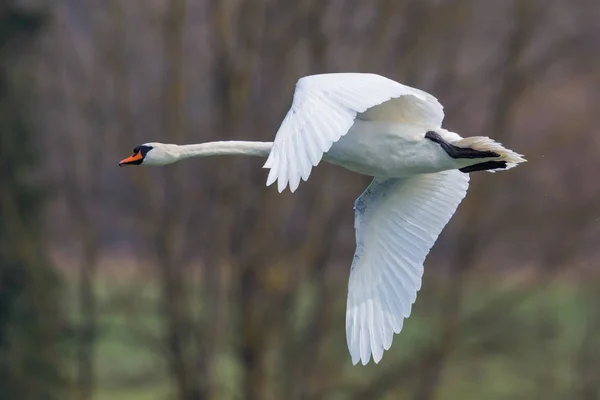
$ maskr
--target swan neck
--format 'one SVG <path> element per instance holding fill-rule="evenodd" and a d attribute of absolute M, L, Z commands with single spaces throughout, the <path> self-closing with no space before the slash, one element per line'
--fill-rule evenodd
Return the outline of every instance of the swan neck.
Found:
<path fill-rule="evenodd" d="M 273 144 L 272 142 L 238 141 L 218 141 L 216 142 L 211 142 L 198 144 L 184 145 L 178 146 L 177 150 L 180 158 L 200 157 L 204 157 L 226 155 L 237 155 L 254 156 L 266 158 L 269 154 Z"/>

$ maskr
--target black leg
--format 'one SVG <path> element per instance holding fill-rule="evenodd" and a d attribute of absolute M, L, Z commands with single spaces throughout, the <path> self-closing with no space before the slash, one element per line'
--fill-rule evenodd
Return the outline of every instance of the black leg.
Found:
<path fill-rule="evenodd" d="M 492 151 L 481 151 L 469 148 L 464 148 L 452 145 L 441 137 L 439 134 L 433 131 L 429 131 L 425 134 L 425 138 L 426 138 L 440 145 L 445 152 L 451 157 L 456 159 L 465 158 L 470 159 L 483 158 L 487 158 L 500 157 L 500 155 Z"/>
<path fill-rule="evenodd" d="M 506 161 L 489 161 L 481 163 L 461 168 L 458 170 L 464 173 L 468 173 L 478 171 L 497 169 L 505 169 L 507 165 Z"/>

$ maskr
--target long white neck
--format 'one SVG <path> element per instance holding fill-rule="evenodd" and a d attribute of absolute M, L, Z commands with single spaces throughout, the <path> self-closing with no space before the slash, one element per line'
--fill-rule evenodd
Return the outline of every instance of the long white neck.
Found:
<path fill-rule="evenodd" d="M 269 154 L 274 143 L 272 142 L 238 141 L 217 141 L 198 144 L 182 145 L 177 145 L 175 147 L 180 159 L 194 157 L 203 157 L 225 155 L 237 155 L 256 156 L 266 158 Z"/>

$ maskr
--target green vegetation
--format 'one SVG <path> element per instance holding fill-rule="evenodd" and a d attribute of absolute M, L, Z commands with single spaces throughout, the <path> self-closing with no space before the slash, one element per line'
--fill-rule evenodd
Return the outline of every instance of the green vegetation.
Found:
<path fill-rule="evenodd" d="M 58 306 L 57 281 L 45 254 L 40 227 L 44 197 L 41 188 L 31 182 L 31 175 L 35 169 L 38 157 L 32 143 L 31 130 L 28 122 L 27 91 L 22 82 L 26 81 L 16 66 L 20 54 L 26 50 L 31 37 L 37 33 L 42 23 L 42 16 L 18 10 L 9 1 L 2 1 L 0 19 L 0 272 L 0 394 L 3 399 L 13 400 L 62 399 L 61 353 L 58 347 Z"/>
<path fill-rule="evenodd" d="M 600 311 L 594 303 L 586 302 L 586 294 L 578 289 L 575 283 L 556 282 L 541 290 L 531 287 L 494 292 L 470 290 L 465 299 L 465 316 L 473 315 L 480 307 L 486 307 L 485 320 L 473 324 L 472 328 L 462 332 L 459 344 L 450 354 L 441 383 L 436 392 L 439 399 L 528 399 L 547 390 L 547 398 L 567 398 L 577 381 L 574 357 L 581 343 L 586 312 Z M 156 310 L 158 291 L 150 283 L 143 285 L 134 283 L 105 283 L 97 286 L 101 311 L 100 334 L 97 354 L 98 378 L 97 398 L 101 400 L 137 400 L 164 399 L 173 390 L 162 363 L 164 359 L 159 355 L 156 339 L 160 338 L 160 318 Z M 397 336 L 389 358 L 382 362 L 389 365 L 404 358 L 410 359 L 428 346 L 435 335 L 435 325 L 438 310 L 427 308 L 429 292 L 423 292 L 401 336 Z M 336 343 L 331 350 L 339 354 L 340 362 L 348 364 L 349 383 L 356 384 L 378 375 L 377 366 L 350 367 L 343 341 L 337 340 L 343 336 L 343 324 L 341 320 L 337 324 Z M 488 308 L 496 303 L 511 304 L 507 311 L 494 316 Z M 139 294 L 133 304 L 123 308 L 118 299 L 130 298 L 131 291 Z M 407 381 L 405 387 L 407 396 L 412 392 L 414 382 Z M 222 375 L 236 376 L 233 371 L 222 371 Z M 342 389 L 336 399 L 345 399 Z M 337 311 L 343 316 L 343 304 Z M 548 325 L 540 327 L 540 321 L 546 321 Z M 229 369 L 235 369 L 234 364 L 229 364 Z"/>
<path fill-rule="evenodd" d="M 600 67 L 589 51 L 598 41 L 595 2 L 495 1 L 261 2 L 169 2 L 87 1 L 32 2 L 0 0 L 0 400 L 198 400 L 291 400 L 600 399 L 600 338 L 600 298 L 596 273 L 598 220 L 597 143 L 594 139 Z M 186 143 L 234 139 L 271 141 L 291 101 L 291 89 L 299 76 L 342 69 L 376 72 L 435 94 L 444 104 L 446 126 L 467 136 L 484 134 L 523 152 L 531 162 L 513 172 L 473 174 L 469 193 L 427 258 L 425 280 L 412 314 L 379 365 L 352 366 L 346 347 L 344 324 L 349 264 L 355 244 L 351 204 L 371 180 L 325 164 L 293 196 L 265 187 L 264 160 L 236 158 L 206 160 L 159 168 L 119 169 L 116 164 L 132 146 L 147 141 Z M 51 20 L 17 9 L 17 4 L 30 10 L 45 2 Z M 48 249 L 65 277 L 64 285 L 48 261 Z M 547 286 L 549 274 L 564 277 Z"/>

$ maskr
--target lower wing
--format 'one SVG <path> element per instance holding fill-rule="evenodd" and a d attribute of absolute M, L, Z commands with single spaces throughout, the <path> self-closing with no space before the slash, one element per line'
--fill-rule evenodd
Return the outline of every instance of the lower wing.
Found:
<path fill-rule="evenodd" d="M 365 191 L 355 202 L 355 225 L 357 246 L 351 268 L 347 302 L 346 325 L 347 344 L 354 365 L 360 360 L 365 366 L 372 356 L 375 363 L 380 362 L 384 351 L 391 347 L 394 333 L 399 333 L 403 325 L 403 319 L 408 317 L 421 285 L 424 261 L 431 248 L 465 196 L 468 188 L 469 175 L 456 170 L 450 170 L 437 173 L 417 175 L 409 178 L 375 178 Z"/>

